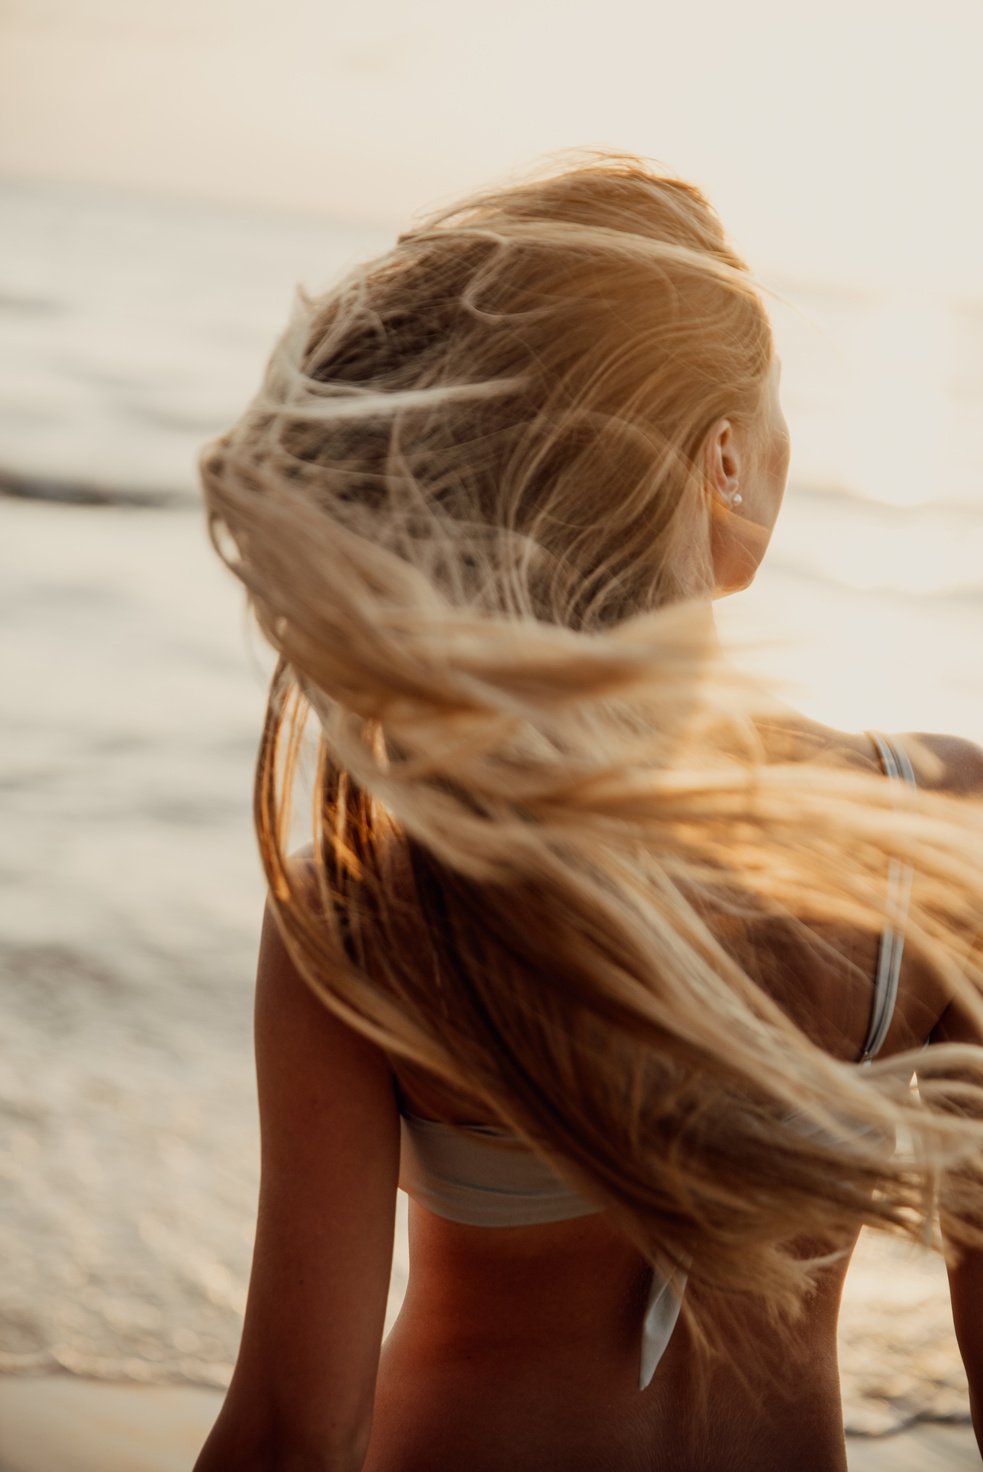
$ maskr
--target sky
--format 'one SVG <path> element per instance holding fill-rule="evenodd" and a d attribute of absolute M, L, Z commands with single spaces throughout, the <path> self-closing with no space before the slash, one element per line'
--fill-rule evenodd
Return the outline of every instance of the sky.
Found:
<path fill-rule="evenodd" d="M 0 172 L 17 176 L 77 179 L 392 225 L 475 186 L 510 175 L 556 149 L 603 146 L 653 156 L 704 187 L 756 269 L 824 280 L 934 290 L 972 299 L 983 297 L 983 86 L 983 5 L 977 0 L 835 0 L 808 7 L 783 0 L 669 6 L 628 0 L 501 0 L 481 7 L 466 0 L 367 0 L 343 6 L 335 0 L 139 0 L 6 0 L 0 12 Z"/>

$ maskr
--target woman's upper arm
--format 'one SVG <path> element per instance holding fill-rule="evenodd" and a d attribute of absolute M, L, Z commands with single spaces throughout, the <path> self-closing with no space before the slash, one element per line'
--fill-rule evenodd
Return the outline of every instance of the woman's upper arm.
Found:
<path fill-rule="evenodd" d="M 198 1472 L 231 1467 L 267 1472 L 284 1467 L 359 1467 L 368 1438 L 390 1276 L 399 1157 L 399 1125 L 391 1074 L 385 1054 L 333 1016 L 311 992 L 292 963 L 267 906 L 257 976 L 255 1031 L 261 1138 L 261 1182 L 255 1248 L 240 1352 L 226 1404 L 198 1464 Z"/>

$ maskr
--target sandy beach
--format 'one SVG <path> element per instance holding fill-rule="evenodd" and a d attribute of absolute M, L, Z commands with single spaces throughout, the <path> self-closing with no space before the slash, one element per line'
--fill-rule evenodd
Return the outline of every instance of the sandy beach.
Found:
<path fill-rule="evenodd" d="M 0 1379 L 0 1472 L 188 1472 L 222 1399 L 218 1392 L 196 1387 L 123 1385 L 58 1375 L 32 1378 L 8 1377 Z M 983 1466 L 969 1426 L 923 1423 L 889 1436 L 874 1438 L 848 1437 L 849 1472 L 958 1472 Z"/>

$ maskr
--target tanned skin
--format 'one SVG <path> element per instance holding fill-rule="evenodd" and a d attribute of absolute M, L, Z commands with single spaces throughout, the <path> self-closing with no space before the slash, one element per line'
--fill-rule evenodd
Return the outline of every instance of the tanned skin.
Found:
<path fill-rule="evenodd" d="M 778 1338 L 763 1312 L 705 1301 L 734 1357 L 705 1367 L 683 1324 L 676 1331 L 648 1389 L 637 1390 L 641 1314 L 649 1281 L 647 1265 L 604 1214 L 541 1226 L 490 1229 L 455 1224 L 410 1204 L 411 1284 L 398 1322 L 379 1354 L 390 1270 L 399 1137 L 396 1089 L 413 1113 L 453 1122 L 475 1122 L 474 1105 L 392 1060 L 330 1015 L 302 982 L 267 916 L 257 980 L 256 1039 L 262 1133 L 262 1181 L 255 1257 L 239 1361 L 224 1409 L 196 1466 L 203 1472 L 500 1472 L 505 1447 L 510 1472 L 788 1472 L 844 1472 L 846 1466 L 836 1354 L 836 1324 L 847 1259 L 830 1269 L 800 1323 Z M 778 931 L 754 939 L 778 998 L 815 1041 L 843 1060 L 858 1057 L 869 1022 L 870 990 L 845 989 L 840 971 Z M 882 1057 L 947 1039 L 983 1043 L 940 986 L 909 959 L 903 967 L 898 1004 Z M 983 1379 L 983 1253 L 965 1253 L 950 1273 L 953 1313 L 980 1436 Z M 951 737 L 904 737 L 923 787 L 983 796 L 983 751 Z M 762 732 L 773 757 L 816 756 L 875 771 L 871 742 L 789 716 Z M 838 941 L 872 980 L 876 963 L 876 938 L 840 936 Z"/>

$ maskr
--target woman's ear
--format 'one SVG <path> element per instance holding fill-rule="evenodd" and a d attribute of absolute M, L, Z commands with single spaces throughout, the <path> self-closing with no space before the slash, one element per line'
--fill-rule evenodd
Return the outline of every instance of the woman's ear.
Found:
<path fill-rule="evenodd" d="M 707 438 L 704 449 L 704 472 L 708 491 L 715 500 L 729 508 L 739 506 L 743 498 L 739 489 L 743 464 L 743 458 L 739 438 L 731 421 L 727 419 L 721 419 L 714 425 Z"/>
<path fill-rule="evenodd" d="M 709 504 L 711 557 L 716 597 L 746 589 L 752 581 L 768 544 L 771 528 L 759 525 L 754 509 L 753 487 L 746 485 L 752 507 L 745 506 L 745 496 L 741 489 L 742 481 L 751 476 L 746 437 L 730 420 L 722 419 L 715 424 L 706 441 L 704 451 L 704 483 Z"/>

